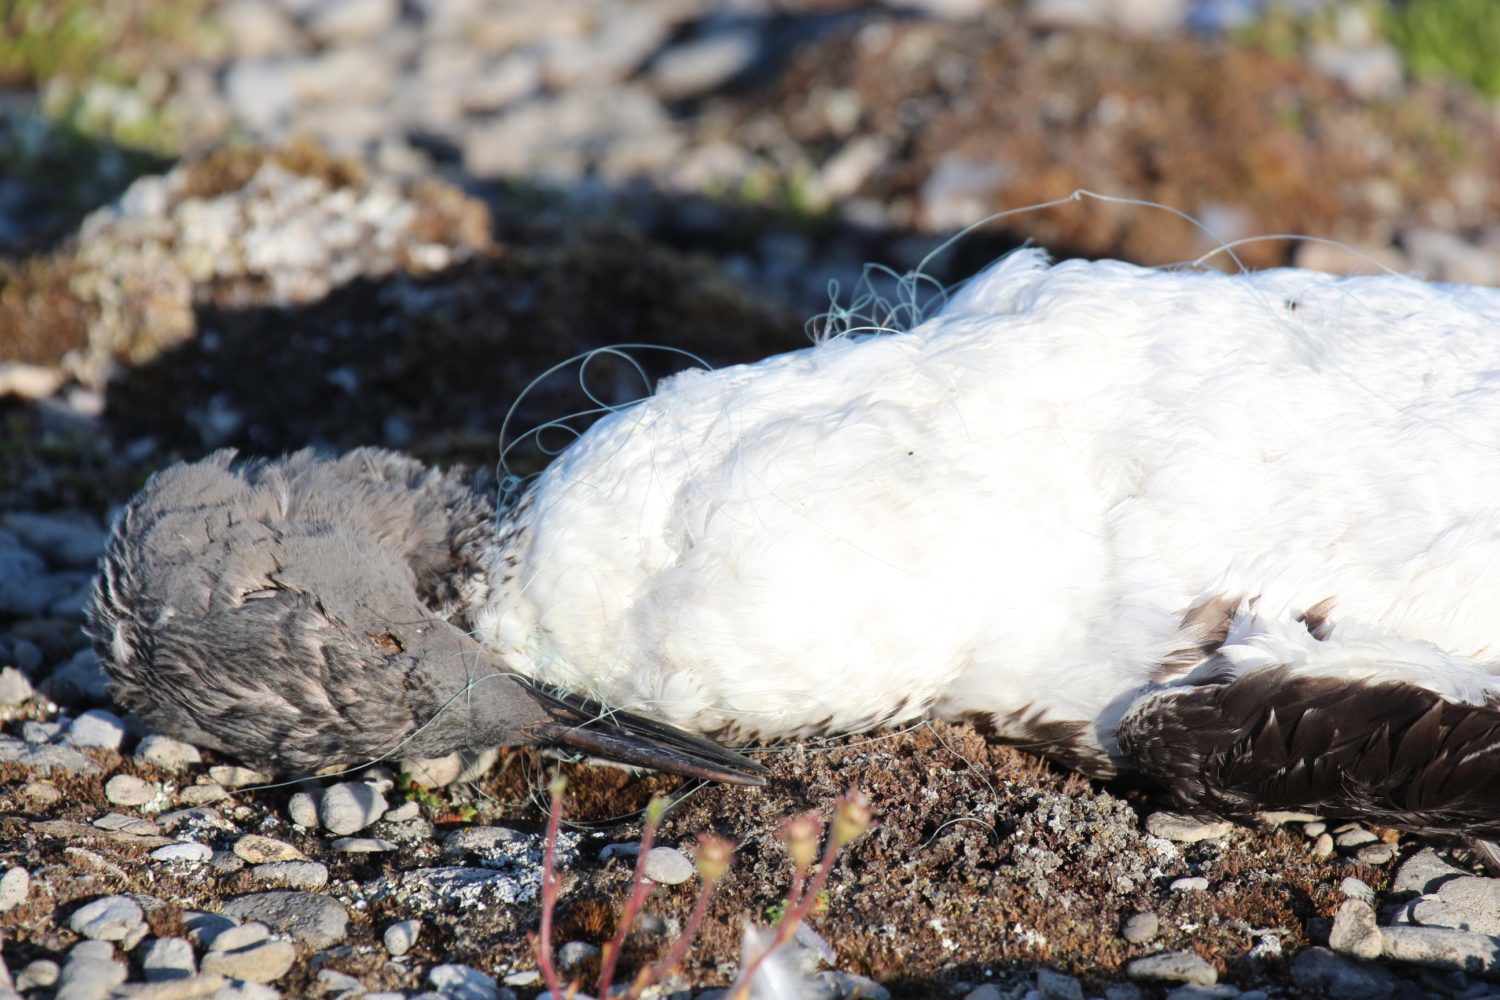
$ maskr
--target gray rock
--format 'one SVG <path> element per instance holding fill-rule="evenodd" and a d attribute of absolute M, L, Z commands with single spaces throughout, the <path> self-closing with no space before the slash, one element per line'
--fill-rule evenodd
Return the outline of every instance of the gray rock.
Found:
<path fill-rule="evenodd" d="M 433 967 L 428 974 L 428 981 L 445 1000 L 499 1000 L 499 989 L 494 978 L 468 966 L 457 964 L 444 964 Z"/>
<path fill-rule="evenodd" d="M 1329 936 L 1329 946 L 1335 952 L 1363 959 L 1373 959 L 1381 955 L 1382 945 L 1381 931 L 1377 925 L 1375 912 L 1370 903 L 1359 899 L 1346 899 L 1336 913 Z"/>
<path fill-rule="evenodd" d="M 252 921 L 240 925 L 227 928 L 216 934 L 207 947 L 209 952 L 230 952 L 244 950 L 271 939 L 271 931 L 266 925 L 257 921 Z"/>
<path fill-rule="evenodd" d="M 1085 1000 L 1081 983 L 1073 977 L 1048 969 L 1038 969 L 1036 977 L 1036 988 L 1043 1000 Z"/>
<path fill-rule="evenodd" d="M 991 984 L 983 984 L 965 994 L 964 1000 L 1003 1000 L 1003 995 L 998 986 Z"/>
<path fill-rule="evenodd" d="M 1217 980 L 1217 972 L 1214 966 L 1193 952 L 1187 950 L 1161 953 L 1131 961 L 1125 966 L 1126 976 L 1136 980 L 1160 980 L 1192 983 L 1200 985 L 1213 985 Z"/>
<path fill-rule="evenodd" d="M 971 224 L 993 212 L 1000 191 L 1015 174 L 1015 167 L 1005 161 L 992 158 L 978 159 L 955 153 L 947 153 L 942 156 L 920 188 L 919 198 L 926 227 L 937 230 L 957 229 Z"/>
<path fill-rule="evenodd" d="M 443 839 L 443 853 L 450 857 L 468 853 L 482 854 L 499 845 L 525 841 L 525 835 L 509 828 L 492 826 L 479 826 L 455 830 Z"/>
<path fill-rule="evenodd" d="M 68 951 L 68 960 L 81 959 L 113 960 L 115 954 L 114 945 L 108 941 L 91 939 L 75 943 Z"/>
<path fill-rule="evenodd" d="M 156 849 L 149 854 L 150 858 L 158 862 L 201 864 L 210 861 L 214 851 L 206 845 L 190 841 L 184 841 Z"/>
<path fill-rule="evenodd" d="M 99 772 L 99 766 L 77 750 L 67 747 L 44 744 L 33 745 L 13 737 L 0 735 L 0 762 L 11 761 L 39 770 L 58 769 L 87 774 Z"/>
<path fill-rule="evenodd" d="M 333 850 L 344 853 L 366 854 L 373 853 L 384 853 L 397 850 L 399 845 L 391 841 L 378 838 L 361 837 L 344 837 L 333 840 L 330 845 Z"/>
<path fill-rule="evenodd" d="M 96 819 L 91 824 L 97 828 L 114 832 L 122 832 L 137 836 L 158 837 L 163 833 L 158 825 L 142 817 L 112 812 Z"/>
<path fill-rule="evenodd" d="M 1389 971 L 1377 965 L 1353 961 L 1320 946 L 1302 949 L 1292 960 L 1290 969 L 1293 980 L 1300 989 L 1312 996 L 1327 997 L 1331 1000 L 1377 1000 L 1391 996 L 1395 989 L 1395 978 Z"/>
<path fill-rule="evenodd" d="M 1334 840 L 1336 846 L 1347 850 L 1375 842 L 1379 839 L 1374 833 L 1361 827 L 1357 827 L 1336 834 Z"/>
<path fill-rule="evenodd" d="M 668 49 L 656 58 L 651 69 L 651 82 L 662 97 L 673 100 L 697 96 L 723 86 L 749 69 L 760 56 L 763 45 L 760 30 L 747 26 L 716 30 Z"/>
<path fill-rule="evenodd" d="M 104 1000 L 114 988 L 125 982 L 128 971 L 125 964 L 111 959 L 89 958 L 70 958 L 63 967 L 56 986 L 54 1000 Z"/>
<path fill-rule="evenodd" d="M 1130 915 L 1122 926 L 1121 935 L 1127 942 L 1134 944 L 1142 944 L 1155 938 L 1159 930 L 1159 920 L 1156 914 L 1149 912 L 1140 912 Z"/>
<path fill-rule="evenodd" d="M 1391 893 L 1412 893 L 1423 894 L 1436 893 L 1443 884 L 1456 878 L 1470 877 L 1470 873 L 1451 864 L 1439 856 L 1431 847 L 1425 848 L 1406 860 L 1395 872 L 1390 889 Z"/>
<path fill-rule="evenodd" d="M 54 566 L 77 569 L 92 569 L 104 550 L 107 534 L 94 518 L 83 512 L 72 511 L 52 514 L 17 512 L 4 515 L 0 522 L 24 544 Z"/>
<path fill-rule="evenodd" d="M 319 0 L 306 15 L 305 24 L 310 34 L 324 44 L 344 44 L 368 41 L 392 26 L 401 12 L 397 0 Z"/>
<path fill-rule="evenodd" d="M 279 4 L 266 3 L 261 0 L 230 0 L 216 9 L 216 14 L 224 40 L 235 58 L 230 62 L 298 52 L 302 46 L 302 39 L 296 25 Z"/>
<path fill-rule="evenodd" d="M 107 800 L 113 804 L 131 807 L 144 805 L 156 797 L 159 793 L 157 786 L 141 778 L 126 774 L 116 774 L 105 783 L 105 795 Z"/>
<path fill-rule="evenodd" d="M 1373 903 L 1375 898 L 1374 891 L 1364 882 L 1349 875 L 1340 882 L 1340 891 L 1346 898 L 1358 900 L 1368 903 Z"/>
<path fill-rule="evenodd" d="M 252 875 L 258 883 L 265 885 L 310 891 L 319 889 L 326 885 L 328 880 L 328 868 L 321 863 L 312 861 L 288 861 L 284 862 L 273 862 L 256 865 L 252 868 Z"/>
<path fill-rule="evenodd" d="M 560 969 L 570 971 L 578 968 L 601 954 L 601 948 L 591 943 L 583 941 L 568 941 L 557 950 L 557 962 Z"/>
<path fill-rule="evenodd" d="M 1195 843 L 1199 841 L 1221 839 L 1230 835 L 1235 825 L 1231 822 L 1220 820 L 1208 821 L 1169 811 L 1159 811 L 1148 815 L 1144 828 L 1150 834 L 1180 843 Z"/>
<path fill-rule="evenodd" d="M 6 666 L 0 669 L 0 707 L 8 707 L 22 704 L 34 694 L 33 686 L 27 676 L 15 667 Z"/>
<path fill-rule="evenodd" d="M 1424 226 L 1408 228 L 1401 233 L 1400 239 L 1412 268 L 1430 280 L 1490 285 L 1500 283 L 1500 256 L 1481 247 L 1473 244 L 1445 229 Z"/>
<path fill-rule="evenodd" d="M 43 660 L 41 649 L 34 643 L 24 638 L 15 639 L 11 654 L 14 665 L 24 673 L 33 674 L 41 667 Z"/>
<path fill-rule="evenodd" d="M 229 793 L 224 787 L 214 782 L 206 782 L 189 785 L 178 790 L 177 801 L 189 807 L 201 806 L 224 799 Z"/>
<path fill-rule="evenodd" d="M 230 831 L 236 829 L 217 810 L 206 806 L 198 806 L 161 813 L 156 816 L 156 822 L 163 831 L 173 832 L 180 830 L 205 832 Z"/>
<path fill-rule="evenodd" d="M 48 988 L 57 983 L 60 975 L 60 967 L 56 962 L 46 959 L 33 960 L 15 976 L 14 986 L 17 991 L 26 992 L 31 990 Z"/>
<path fill-rule="evenodd" d="M 1454 969 L 1474 975 L 1492 976 L 1500 973 L 1500 937 L 1434 927 L 1397 926 L 1384 928 L 1382 932 L 1382 954 L 1389 959 L 1445 969 Z"/>
<path fill-rule="evenodd" d="M 219 935 L 237 926 L 236 920 L 221 914 L 190 910 L 183 913 L 183 920 L 189 940 L 201 947 L 210 947 Z"/>
<path fill-rule="evenodd" d="M 266 784 L 272 780 L 272 776 L 260 770 L 236 765 L 217 765 L 209 768 L 208 775 L 211 780 L 228 788 L 238 788 Z"/>
<path fill-rule="evenodd" d="M 148 982 L 159 982 L 184 979 L 197 975 L 196 961 L 191 943 L 185 937 L 155 938 L 147 948 L 141 960 L 143 973 Z"/>
<path fill-rule="evenodd" d="M 224 909 L 227 914 L 241 920 L 258 920 L 277 930 L 290 935 L 315 950 L 326 948 L 343 940 L 347 932 L 348 914 L 342 904 L 330 897 L 307 892 L 278 890 L 236 897 L 226 903 Z"/>
<path fill-rule="evenodd" d="M 73 746 L 117 750 L 123 745 L 126 735 L 126 728 L 123 720 L 112 712 L 102 709 L 93 709 L 83 713 L 71 724 L 66 737 Z"/>
<path fill-rule="evenodd" d="M 102 702 L 108 700 L 108 679 L 101 667 L 93 650 L 85 648 L 79 651 L 53 671 L 40 685 L 40 689 L 55 701 L 66 704 L 85 702 Z"/>
<path fill-rule="evenodd" d="M 1210 887 L 1207 877 L 1197 876 L 1178 878 L 1170 883 L 1169 890 L 1173 892 L 1186 892 L 1205 891 Z"/>
<path fill-rule="evenodd" d="M 1143 1000 L 1144 992 L 1133 983 L 1120 983 L 1112 985 L 1105 990 L 1105 1000 Z"/>
<path fill-rule="evenodd" d="M 135 755 L 136 759 L 162 769 L 174 772 L 185 770 L 189 765 L 201 763 L 201 755 L 197 748 L 187 743 L 159 734 L 149 734 L 140 741 L 136 748 Z"/>
<path fill-rule="evenodd" d="M 1400 52 L 1389 42 L 1378 42 L 1359 46 L 1347 46 L 1328 43 L 1312 45 L 1309 49 L 1306 57 L 1318 70 L 1340 81 L 1357 97 L 1368 100 L 1391 97 L 1399 93 L 1404 85 L 1404 65 Z"/>
<path fill-rule="evenodd" d="M 1437 900 L 1441 908 L 1433 905 L 1429 896 L 1417 901 L 1412 916 L 1420 923 L 1426 925 L 1438 925 L 1489 935 L 1500 935 L 1500 879 L 1472 877 L 1461 877 L 1446 882 L 1437 888 Z M 1437 912 L 1444 912 L 1448 920 L 1436 919 Z"/>
<path fill-rule="evenodd" d="M 1393 845 L 1385 843 L 1375 843 L 1361 847 L 1355 853 L 1355 858 L 1359 863 L 1375 866 L 1380 866 L 1390 863 L 1396 857 L 1396 849 Z"/>
<path fill-rule="evenodd" d="M 40 615 L 49 603 L 62 595 L 53 585 L 41 585 L 46 578 L 45 564 L 39 556 L 13 543 L 14 536 L 8 536 L 13 540 L 11 545 L 0 544 L 0 612 L 19 616 L 32 617 Z"/>
<path fill-rule="evenodd" d="M 394 957 L 399 957 L 407 953 L 415 944 L 419 938 L 422 925 L 420 920 L 408 919 L 391 924 L 386 929 L 383 935 L 383 942 L 388 952 Z"/>
<path fill-rule="evenodd" d="M 0 878 L 0 913 L 5 913 L 24 903 L 29 893 L 30 883 L 30 874 L 26 868 L 19 866 L 9 867 Z"/>
<path fill-rule="evenodd" d="M 263 135 L 273 134 L 286 123 L 297 104 L 297 93 L 292 75 L 288 70 L 289 60 L 271 58 L 264 60 L 238 60 L 229 65 L 224 78 L 224 93 L 231 107 L 234 118 L 245 123 L 253 131 Z"/>
<path fill-rule="evenodd" d="M 85 905 L 73 913 L 69 920 L 69 926 L 74 932 L 92 940 L 111 941 L 122 941 L 144 923 L 144 915 L 139 903 L 127 896 L 114 895 L 101 898 Z"/>
<path fill-rule="evenodd" d="M 1210 986 L 1203 986 L 1190 984 L 1174 988 L 1165 994 L 1165 1000 L 1231 1000 L 1242 995 L 1238 988 L 1228 984 L 1218 984 Z"/>
<path fill-rule="evenodd" d="M 438 788 L 445 787 L 457 780 L 463 766 L 460 755 L 455 752 L 444 757 L 411 759 L 401 762 L 401 772 L 413 782 L 427 788 Z"/>
<path fill-rule="evenodd" d="M 300 791 L 291 796 L 288 803 L 288 813 L 293 822 L 302 827 L 311 829 L 318 826 L 318 810 L 316 798 L 308 792 Z"/>
<path fill-rule="evenodd" d="M 1321 858 L 1327 858 L 1332 856 L 1335 850 L 1334 839 L 1329 833 L 1324 832 L 1316 837 L 1315 841 L 1310 852 L 1316 857 Z"/>
<path fill-rule="evenodd" d="M 281 978 L 290 970 L 296 959 L 297 953 L 295 945 L 289 941 L 281 939 L 271 939 L 236 950 L 212 951 L 204 955 L 200 965 L 204 972 L 257 983 L 269 983 Z"/>
<path fill-rule="evenodd" d="M 387 810 L 386 798 L 370 785 L 364 782 L 342 782 L 325 789 L 318 803 L 318 817 L 322 827 L 339 836 L 352 834 L 377 822 Z"/>
<path fill-rule="evenodd" d="M 246 834 L 236 840 L 232 848 L 235 855 L 253 864 L 290 861 L 307 861 L 307 857 L 301 850 L 292 845 L 276 839 L 255 834 Z"/>
<path fill-rule="evenodd" d="M 647 856 L 644 872 L 647 878 L 656 883 L 667 885 L 677 885 L 690 881 L 696 875 L 696 867 L 693 861 L 676 848 L 661 846 L 652 849 Z"/>

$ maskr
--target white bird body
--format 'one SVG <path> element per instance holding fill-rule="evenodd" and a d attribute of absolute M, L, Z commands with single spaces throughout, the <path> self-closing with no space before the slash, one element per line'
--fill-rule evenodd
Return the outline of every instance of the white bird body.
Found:
<path fill-rule="evenodd" d="M 1500 291 L 1389 277 L 1342 278 L 1291 269 L 1245 275 L 1152 271 L 1114 262 L 1048 264 L 1039 252 L 1019 252 L 977 277 L 937 316 L 906 333 L 837 339 L 751 365 L 673 376 L 651 398 L 598 422 L 547 470 L 508 517 L 491 567 L 489 600 L 473 619 L 478 639 L 514 670 L 703 732 L 749 739 L 849 731 L 926 716 L 987 719 L 1003 735 L 1025 738 L 1052 723 L 1082 723 L 1085 741 L 1118 759 L 1115 729 L 1134 701 L 1190 678 L 1201 657 L 1181 656 L 1219 628 L 1213 670 L 1241 672 L 1268 665 L 1321 676 L 1405 680 L 1458 702 L 1485 703 L 1500 683 Z M 1217 602 L 1226 610 L 1217 623 L 1191 613 Z"/>

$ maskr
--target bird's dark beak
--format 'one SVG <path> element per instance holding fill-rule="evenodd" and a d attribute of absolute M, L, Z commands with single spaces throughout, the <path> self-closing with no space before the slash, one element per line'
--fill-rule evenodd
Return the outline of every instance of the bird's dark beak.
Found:
<path fill-rule="evenodd" d="M 538 744 L 570 748 L 617 762 L 705 780 L 755 786 L 764 784 L 767 769 L 754 761 L 703 738 L 641 715 L 610 709 L 577 695 L 549 693 L 527 683 L 528 691 L 551 719 L 533 728 L 530 737 Z"/>

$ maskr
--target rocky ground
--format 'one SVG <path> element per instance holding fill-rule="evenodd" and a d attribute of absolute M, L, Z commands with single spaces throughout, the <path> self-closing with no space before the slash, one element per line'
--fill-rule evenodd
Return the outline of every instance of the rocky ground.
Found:
<path fill-rule="evenodd" d="M 740 362 L 805 343 L 802 320 L 827 308 L 832 279 L 847 306 L 867 262 L 906 271 L 961 225 L 1081 188 L 1161 202 L 1201 218 L 1216 239 L 1161 210 L 1085 200 L 998 221 L 926 266 L 947 282 L 1029 237 L 1065 253 L 1114 254 L 1153 264 L 1188 259 L 1257 232 L 1302 232 L 1339 239 L 1355 251 L 1275 239 L 1241 247 L 1246 263 L 1414 269 L 1437 278 L 1500 279 L 1495 106 L 1453 81 L 1412 79 L 1399 54 L 1351 5 L 1231 26 L 1252 3 L 930 0 L 897 4 L 557 0 L 490 5 L 476 0 L 170 0 L 171 32 L 119 5 L 113 79 L 93 79 L 59 57 L 46 79 L 17 70 L 0 49 L 0 78 L 16 82 L 0 123 L 0 401 L 0 988 L 33 996 L 532 995 L 541 989 L 527 933 L 538 925 L 542 760 L 516 753 L 477 773 L 383 769 L 283 785 L 117 718 L 80 620 L 109 514 L 157 467 L 227 445 L 251 452 L 380 444 L 522 477 L 540 467 L 597 406 L 626 403 L 683 364 Z M 765 751 L 775 778 L 765 790 L 702 788 L 572 764 L 556 941 L 563 966 L 590 975 L 629 890 L 639 811 L 653 792 L 674 795 L 653 872 L 661 881 L 628 941 L 623 965 L 632 970 L 667 948 L 693 906 L 695 876 L 682 854 L 706 830 L 741 845 L 685 967 L 660 993 L 707 997 L 733 979 L 747 926 L 772 922 L 789 881 L 779 824 L 804 809 L 827 815 L 850 784 L 869 794 L 879 826 L 845 851 L 794 955 L 808 996 L 1004 997 L 1481 996 L 1500 991 L 1500 881 L 1477 875 L 1461 851 L 1316 817 L 1271 817 L 1257 830 L 1173 818 L 1146 790 L 1091 785 L 950 725 Z M 872 275 L 873 299 L 821 322 L 907 324 L 934 291 Z"/>

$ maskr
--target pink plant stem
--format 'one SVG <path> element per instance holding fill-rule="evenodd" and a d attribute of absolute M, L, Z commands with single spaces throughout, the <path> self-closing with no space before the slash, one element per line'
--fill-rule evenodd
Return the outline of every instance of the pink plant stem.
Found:
<path fill-rule="evenodd" d="M 657 824 L 648 819 L 643 830 L 633 880 L 632 892 L 623 910 L 611 942 L 606 946 L 596 994 L 602 1000 L 607 996 L 624 942 L 653 885 L 645 876 L 645 869 L 656 831 Z"/>
<path fill-rule="evenodd" d="M 542 907 L 539 938 L 536 945 L 538 961 L 543 977 L 554 1000 L 560 1000 L 564 995 L 554 966 L 551 936 L 554 911 L 557 900 L 557 886 L 558 880 L 555 868 L 556 847 L 559 834 L 562 796 L 560 792 L 554 792 L 549 811 L 542 876 Z"/>

